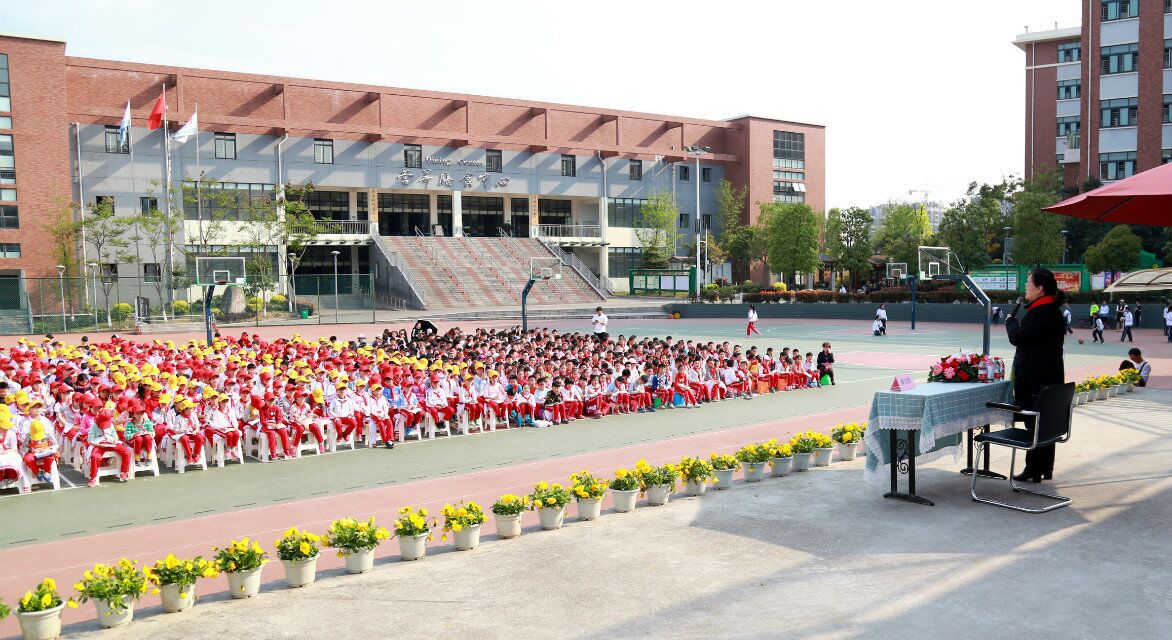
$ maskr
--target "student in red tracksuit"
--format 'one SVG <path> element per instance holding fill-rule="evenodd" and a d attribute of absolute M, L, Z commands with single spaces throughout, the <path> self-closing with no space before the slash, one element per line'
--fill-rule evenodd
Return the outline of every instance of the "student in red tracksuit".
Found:
<path fill-rule="evenodd" d="M 391 415 L 391 408 L 380 384 L 374 383 L 370 385 L 370 394 L 366 399 L 367 410 L 371 421 L 376 425 L 380 440 L 386 449 L 393 449 L 395 439 L 394 422 Z"/>
<path fill-rule="evenodd" d="M 260 408 L 259 423 L 259 430 L 267 437 L 270 459 L 277 459 L 282 457 L 293 458 L 293 447 L 288 429 L 285 423 L 285 418 L 281 410 L 275 403 L 275 395 L 271 392 L 266 392 L 264 396 L 264 405 Z"/>
<path fill-rule="evenodd" d="M 199 421 L 194 411 L 195 403 L 188 398 L 183 398 L 178 401 L 178 414 L 174 419 L 171 431 L 167 436 L 174 440 L 183 448 L 188 464 L 202 456 L 205 437 Z"/>
<path fill-rule="evenodd" d="M 337 393 L 329 405 L 329 416 L 333 422 L 339 442 L 347 440 L 359 427 L 355 416 L 355 404 L 351 397 L 351 392 L 345 382 L 340 382 L 336 384 Z"/>
<path fill-rule="evenodd" d="M 318 454 L 325 453 L 325 444 L 326 440 L 312 408 L 308 403 L 308 394 L 299 390 L 295 395 L 294 403 L 290 411 L 289 422 L 290 439 L 293 444 L 298 445 L 307 430 L 314 436 L 318 444 Z"/>
<path fill-rule="evenodd" d="M 25 440 L 23 462 L 37 477 L 42 482 L 49 482 L 53 465 L 57 459 L 59 446 L 55 426 L 51 420 L 43 415 L 44 401 L 38 397 L 32 397 L 28 408 L 29 417 L 24 429 L 24 436 Z"/>
<path fill-rule="evenodd" d="M 104 452 L 115 451 L 120 459 L 120 468 L 119 481 L 126 482 L 129 478 L 129 474 L 133 453 L 129 447 L 123 443 L 113 422 L 113 415 L 108 409 L 102 409 L 96 416 L 95 424 L 91 427 L 88 439 L 90 450 L 90 470 L 87 486 L 92 487 L 98 485 L 98 474 L 102 461 Z"/>

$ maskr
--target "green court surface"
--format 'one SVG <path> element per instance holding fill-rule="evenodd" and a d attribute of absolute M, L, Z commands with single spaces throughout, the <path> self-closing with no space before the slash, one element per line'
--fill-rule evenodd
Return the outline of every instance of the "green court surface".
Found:
<path fill-rule="evenodd" d="M 763 335 L 744 340 L 742 321 L 655 321 L 612 321 L 613 334 L 668 335 L 681 339 L 728 341 L 778 350 L 786 346 L 817 352 L 822 340 L 830 340 L 838 357 L 836 387 L 764 395 L 752 400 L 730 400 L 690 409 L 662 410 L 654 414 L 635 414 L 580 421 L 544 429 L 515 429 L 399 445 L 395 450 L 361 449 L 268 464 L 253 461 L 179 475 L 168 470 L 160 477 L 143 476 L 125 484 L 111 483 L 89 490 L 80 475 L 70 469 L 66 475 L 78 488 L 36 492 L 30 496 L 0 496 L 0 548 L 45 542 L 270 505 L 529 462 L 644 443 L 854 407 L 867 407 L 874 391 L 888 386 L 895 373 L 911 372 L 923 380 L 926 370 L 924 356 L 942 355 L 963 347 L 979 351 L 980 331 L 924 326 L 913 334 L 894 327 L 890 336 L 874 338 L 855 324 L 780 324 L 761 327 Z M 1115 359 L 1118 350 L 1075 345 L 1067 360 L 1067 368 Z M 1001 329 L 994 333 L 994 352 L 1008 359 L 1012 353 Z M 577 328 L 561 322 L 549 325 L 563 331 Z M 811 423 L 810 428 L 825 429 L 833 425 Z M 851 364 L 857 358 L 867 364 Z"/>

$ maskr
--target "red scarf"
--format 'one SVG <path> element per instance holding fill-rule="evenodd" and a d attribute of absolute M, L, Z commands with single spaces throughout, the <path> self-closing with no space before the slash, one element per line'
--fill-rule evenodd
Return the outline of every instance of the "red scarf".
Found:
<path fill-rule="evenodd" d="M 1030 310 L 1037 306 L 1045 304 L 1051 304 L 1056 302 L 1054 296 L 1050 296 L 1046 295 L 1038 298 L 1027 306 L 1027 310 Z"/>

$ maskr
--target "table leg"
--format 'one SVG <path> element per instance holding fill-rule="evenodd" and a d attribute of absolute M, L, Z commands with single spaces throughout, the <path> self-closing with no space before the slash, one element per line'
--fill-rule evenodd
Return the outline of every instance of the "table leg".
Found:
<path fill-rule="evenodd" d="M 1006 476 L 990 470 L 990 464 L 991 456 L 990 447 L 985 447 L 983 454 L 983 468 L 976 468 L 973 454 L 974 448 L 973 435 L 974 429 L 970 429 L 966 432 L 967 446 L 967 466 L 959 472 L 968 475 L 973 473 L 975 468 L 978 476 L 999 479 L 1006 479 Z M 990 425 L 986 424 L 981 427 L 984 433 L 990 433 Z"/>
<path fill-rule="evenodd" d="M 896 429 L 889 430 L 890 438 L 891 491 L 883 495 L 886 498 L 905 501 L 928 506 L 934 506 L 934 502 L 925 498 L 915 495 L 915 453 L 912 431 L 904 431 L 904 438 L 899 438 Z M 898 476 L 900 472 L 908 474 L 909 493 L 902 493 L 898 491 Z"/>

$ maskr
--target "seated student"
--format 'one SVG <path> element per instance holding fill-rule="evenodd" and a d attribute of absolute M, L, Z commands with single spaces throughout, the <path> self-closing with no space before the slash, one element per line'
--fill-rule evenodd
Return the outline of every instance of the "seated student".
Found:
<path fill-rule="evenodd" d="M 735 360 L 731 359 L 726 359 L 726 366 L 722 369 L 720 374 L 723 383 L 728 390 L 734 397 L 739 396 L 743 397 L 747 399 L 751 399 L 751 395 L 747 392 L 744 373 L 737 368 Z"/>
<path fill-rule="evenodd" d="M 514 401 L 517 414 L 517 424 L 533 427 L 535 426 L 534 418 L 537 406 L 537 402 L 534 392 L 533 384 L 530 382 L 524 385 L 520 390 L 516 392 Z"/>
<path fill-rule="evenodd" d="M 563 385 L 565 389 L 563 400 L 566 406 L 566 411 L 568 419 L 572 421 L 582 418 L 584 409 L 583 400 L 583 388 L 576 378 L 568 377 L 563 377 Z"/>
<path fill-rule="evenodd" d="M 464 379 L 456 390 L 457 404 L 456 415 L 467 419 L 468 428 L 480 428 L 480 415 L 481 406 L 480 397 L 473 387 L 473 375 L 464 373 Z"/>
<path fill-rule="evenodd" d="M 639 413 L 644 413 L 649 409 L 653 413 L 656 409 L 651 404 L 651 393 L 647 390 L 648 376 L 642 375 L 630 382 L 629 388 L 628 399 L 631 411 L 636 411 Z"/>
<path fill-rule="evenodd" d="M 1141 350 L 1138 348 L 1131 348 L 1129 351 L 1129 361 L 1125 361 L 1139 371 L 1140 381 L 1137 386 L 1142 387 L 1146 387 L 1150 375 L 1151 367 L 1149 363 L 1143 359 Z"/>
<path fill-rule="evenodd" d="M 583 394 L 584 399 L 585 413 L 590 415 L 597 420 L 609 412 L 609 404 L 606 400 L 606 388 L 599 383 L 600 376 L 596 374 L 591 374 L 588 379 Z"/>
<path fill-rule="evenodd" d="M 306 431 L 311 432 L 318 444 L 318 453 L 322 455 L 325 451 L 325 438 L 318 417 L 314 415 L 312 407 L 308 403 L 309 395 L 303 391 L 297 391 L 294 397 L 294 402 L 288 418 L 289 423 L 290 439 L 295 446 L 299 444 Z"/>
<path fill-rule="evenodd" d="M 874 336 L 878 336 L 883 335 L 884 327 L 880 317 L 876 315 L 872 326 L 873 334 Z"/>
<path fill-rule="evenodd" d="M 90 463 L 88 487 L 95 487 L 98 483 L 98 473 L 105 453 L 113 451 L 117 454 L 120 460 L 120 468 L 119 479 L 122 483 L 128 481 L 130 468 L 133 452 L 121 440 L 113 421 L 113 415 L 109 409 L 102 409 L 97 415 L 88 438 L 90 453 Z"/>
<path fill-rule="evenodd" d="M 146 464 L 154 456 L 155 442 L 154 423 L 147 415 L 145 407 L 139 401 L 133 401 L 129 408 L 129 415 L 123 430 L 123 441 L 134 450 L 135 460 L 140 464 Z"/>
<path fill-rule="evenodd" d="M 379 436 L 379 440 L 386 449 L 394 449 L 394 424 L 390 414 L 391 409 L 389 401 L 383 393 L 381 384 L 376 382 L 369 385 L 369 395 L 366 399 L 366 406 L 369 418 L 374 424 Z"/>
<path fill-rule="evenodd" d="M 188 398 L 184 397 L 177 401 L 177 414 L 173 419 L 170 431 L 167 437 L 183 449 L 186 459 L 189 464 L 202 457 L 205 437 L 198 418 L 193 410 L 196 404 Z M 92 435 L 97 427 L 90 430 Z"/>
<path fill-rule="evenodd" d="M 59 446 L 56 437 L 56 431 L 52 422 L 43 415 L 44 403 L 42 397 L 32 397 L 28 405 L 29 417 L 23 429 L 25 439 L 23 460 L 28 469 L 34 473 L 40 482 L 50 482 L 52 467 L 58 456 Z"/>
<path fill-rule="evenodd" d="M 264 405 L 259 408 L 260 413 L 259 434 L 268 440 L 269 448 L 269 460 L 278 460 L 282 458 L 292 458 L 297 444 L 289 435 L 289 427 L 286 423 L 285 415 L 274 401 L 276 397 L 271 391 L 267 391 L 261 400 Z M 351 431 L 343 433 L 339 430 L 338 440 L 345 440 Z M 353 417 L 352 411 L 350 420 L 354 421 L 354 428 L 357 428 L 357 422 Z M 334 403 L 340 403 L 339 396 L 335 396 Z M 229 445 L 234 441 L 230 438 Z"/>
<path fill-rule="evenodd" d="M 0 489 L 16 483 L 21 494 L 27 493 L 31 490 L 22 471 L 24 461 L 20 452 L 19 439 L 17 431 L 13 424 L 12 415 L 5 405 L 0 412 Z"/>
<path fill-rule="evenodd" d="M 812 352 L 807 352 L 805 356 L 804 366 L 806 372 L 810 377 L 811 382 L 810 386 L 815 387 L 820 387 L 820 371 L 817 365 L 814 361 Z"/>
<path fill-rule="evenodd" d="M 563 398 L 563 390 L 561 378 L 554 378 L 546 391 L 542 404 L 544 408 L 550 411 L 552 424 L 565 424 L 567 421 L 565 415 L 565 406 Z"/>

